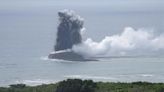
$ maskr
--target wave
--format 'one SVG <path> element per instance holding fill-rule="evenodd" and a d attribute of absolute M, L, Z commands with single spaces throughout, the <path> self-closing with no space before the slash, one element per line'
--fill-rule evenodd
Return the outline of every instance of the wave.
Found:
<path fill-rule="evenodd" d="M 65 63 L 66 61 L 67 63 L 70 62 L 70 63 L 74 61 L 70 61 L 61 59 L 52 59 L 47 57 L 49 56 L 43 56 L 45 57 L 40 57 L 41 60 L 48 61 L 50 61 L 61 62 Z"/>
<path fill-rule="evenodd" d="M 145 77 L 153 77 L 155 75 L 151 74 L 140 74 L 140 76 Z"/>
<path fill-rule="evenodd" d="M 112 77 L 98 76 L 84 75 L 68 75 L 63 77 L 68 78 L 74 78 L 87 79 L 92 79 L 95 80 L 93 79 L 100 80 L 116 80 L 117 78 Z"/>
<path fill-rule="evenodd" d="M 146 77 L 154 77 L 156 75 L 152 74 L 122 74 L 117 76 L 124 77 L 139 77 L 137 78 Z"/>
<path fill-rule="evenodd" d="M 19 80 L 15 81 L 15 84 L 20 84 L 20 83 L 28 85 L 33 86 L 44 84 L 46 84 L 55 83 L 59 81 L 51 80 L 39 79 L 35 79 L 33 80 Z"/>

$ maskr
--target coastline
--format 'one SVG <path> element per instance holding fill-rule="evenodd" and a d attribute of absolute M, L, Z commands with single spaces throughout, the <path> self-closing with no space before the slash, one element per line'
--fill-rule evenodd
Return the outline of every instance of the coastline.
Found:
<path fill-rule="evenodd" d="M 25 84 L 13 84 L 8 87 L 0 87 L 0 92 L 67 92 L 65 91 L 57 91 L 60 87 L 65 88 L 63 89 L 70 87 L 71 84 L 74 90 L 75 87 L 76 89 L 77 84 L 84 82 L 84 85 L 86 85 L 86 83 L 90 83 L 85 87 L 92 87 L 93 90 L 88 92 L 164 92 L 164 83 L 154 83 L 141 81 L 133 82 L 95 82 L 91 80 L 72 79 L 68 79 L 55 83 L 45 84 L 34 86 L 29 86 Z M 65 83 L 63 87 L 62 85 L 61 87 L 61 83 L 63 86 L 63 83 Z M 96 87 L 95 85 L 96 83 Z"/>

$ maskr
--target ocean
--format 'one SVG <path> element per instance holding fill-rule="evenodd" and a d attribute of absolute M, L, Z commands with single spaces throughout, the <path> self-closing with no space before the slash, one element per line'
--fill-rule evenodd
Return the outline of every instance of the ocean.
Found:
<path fill-rule="evenodd" d="M 53 5 L 48 7 L 35 7 L 24 9 L 17 7 L 13 9 L 0 9 L 0 86 L 6 86 L 12 84 L 20 83 L 24 83 L 28 85 L 36 85 L 49 83 L 53 83 L 69 78 L 92 79 L 95 81 L 116 82 L 128 82 L 137 81 L 160 82 L 164 82 L 164 56 L 159 53 L 156 55 L 143 55 L 131 56 L 109 55 L 108 57 L 104 57 L 96 58 L 100 61 L 79 62 L 73 61 L 55 60 L 51 60 L 46 57 L 52 52 L 55 44 L 56 34 L 58 22 L 58 18 L 57 13 L 58 11 L 68 7 L 63 7 L 62 5 L 54 6 Z M 164 11 L 115 11 L 106 7 L 97 7 L 95 6 L 91 8 L 87 7 L 79 6 L 74 6 L 69 8 L 74 10 L 81 16 L 85 19 L 84 25 L 86 29 L 85 35 L 83 35 L 83 39 L 91 38 L 96 41 L 100 41 L 107 35 L 111 36 L 117 34 L 122 34 L 124 27 L 131 27 L 135 29 L 142 28 L 153 30 L 155 35 L 162 34 L 164 27 L 164 17 L 163 19 Z"/>

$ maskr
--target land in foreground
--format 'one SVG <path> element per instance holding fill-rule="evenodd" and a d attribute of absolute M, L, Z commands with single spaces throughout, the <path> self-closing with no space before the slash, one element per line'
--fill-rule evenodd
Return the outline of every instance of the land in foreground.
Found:
<path fill-rule="evenodd" d="M 18 84 L 10 85 L 10 87 L 0 87 L 0 92 L 164 92 L 164 83 L 158 83 L 140 82 L 124 83 L 102 82 L 94 82 L 91 80 L 72 79 L 67 79 L 67 80 L 62 81 L 55 84 L 44 84 L 36 86 L 28 86 L 24 84 Z"/>

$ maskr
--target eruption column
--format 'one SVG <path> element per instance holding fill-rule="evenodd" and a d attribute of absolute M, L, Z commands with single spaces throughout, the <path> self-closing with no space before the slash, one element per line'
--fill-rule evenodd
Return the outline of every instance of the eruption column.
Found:
<path fill-rule="evenodd" d="M 60 11 L 58 12 L 59 20 L 59 24 L 57 30 L 58 28 L 57 34 L 56 45 L 54 46 L 54 50 L 57 51 L 69 49 L 72 49 L 72 46 L 76 44 L 78 44 L 82 42 L 82 38 L 80 32 L 83 27 L 83 20 L 80 16 L 75 14 L 76 13 L 70 10 L 62 10 L 64 11 Z"/>

